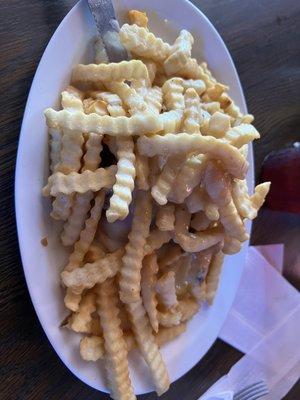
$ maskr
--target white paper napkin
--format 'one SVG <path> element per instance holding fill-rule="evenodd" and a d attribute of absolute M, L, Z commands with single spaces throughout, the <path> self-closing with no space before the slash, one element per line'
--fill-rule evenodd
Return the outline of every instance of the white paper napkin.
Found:
<path fill-rule="evenodd" d="M 250 252 L 252 248 L 256 249 L 265 259 L 265 260 L 279 272 L 282 273 L 283 271 L 284 244 L 272 244 L 270 245 L 261 245 L 253 247 L 250 247 Z"/>
<path fill-rule="evenodd" d="M 264 251 L 269 261 L 276 261 L 275 269 L 256 248 L 250 247 L 244 272 L 238 292 L 232 309 L 221 331 L 220 338 L 246 354 L 240 361 L 233 366 L 227 375 L 223 377 L 200 398 L 204 400 L 215 398 L 223 393 L 235 392 L 250 384 L 265 379 L 271 393 L 263 399 L 280 400 L 288 392 L 300 376 L 300 296 L 296 289 L 285 280 L 276 269 L 281 270 L 281 266 L 278 260 L 283 260 L 283 245 L 273 245 L 270 252 L 264 245 Z"/>

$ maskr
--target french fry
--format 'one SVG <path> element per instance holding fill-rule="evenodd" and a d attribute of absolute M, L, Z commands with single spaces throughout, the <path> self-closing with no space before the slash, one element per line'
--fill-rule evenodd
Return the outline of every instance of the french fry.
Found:
<path fill-rule="evenodd" d="M 157 280 L 157 282 L 155 286 L 158 299 L 162 305 L 163 305 L 168 309 L 178 306 L 178 302 L 176 294 L 175 281 L 175 275 L 174 271 L 169 271 L 165 273 Z"/>
<path fill-rule="evenodd" d="M 82 146 L 84 140 L 81 132 L 73 132 L 67 129 L 61 132 L 60 153 L 59 161 L 55 166 L 52 172 L 61 172 L 65 173 L 76 172 L 81 168 Z M 69 86 L 62 94 L 61 99 L 62 107 L 72 113 L 81 112 L 83 111 L 83 105 L 82 103 L 83 93 L 71 86 Z M 62 193 L 56 198 L 55 198 L 52 204 L 52 211 L 50 215 L 55 219 L 67 220 L 70 214 L 73 201 L 73 197 Z M 49 130 L 53 135 L 54 130 L 50 128 Z"/>
<path fill-rule="evenodd" d="M 212 221 L 219 221 L 219 215 L 218 206 L 212 202 L 204 188 L 201 186 L 197 186 L 193 191 L 190 196 L 185 199 L 185 203 L 190 213 L 195 213 L 200 211 L 204 211 L 208 219 Z"/>
<path fill-rule="evenodd" d="M 50 168 L 51 173 L 55 172 L 57 166 L 60 162 L 60 157 L 62 142 L 62 135 L 60 131 L 58 130 L 53 129 L 49 128 L 48 130 L 49 138 Z"/>
<path fill-rule="evenodd" d="M 205 102 L 214 101 L 220 101 L 222 94 L 229 90 L 229 87 L 218 82 L 217 81 L 214 85 L 208 88 L 202 98 Z"/>
<path fill-rule="evenodd" d="M 87 291 L 83 296 L 79 305 L 77 312 L 72 314 L 69 318 L 66 326 L 75 332 L 86 333 L 89 328 L 89 324 L 92 319 L 92 313 L 96 311 L 96 296 L 94 291 Z"/>
<path fill-rule="evenodd" d="M 121 116 L 125 116 L 126 114 L 125 110 L 124 110 L 122 102 L 120 98 L 117 94 L 106 92 L 100 91 L 102 92 L 93 92 L 92 95 L 97 98 L 101 99 L 106 102 L 108 111 L 110 116 L 115 117 Z"/>
<path fill-rule="evenodd" d="M 67 221 L 64 225 L 61 238 L 64 245 L 73 245 L 79 236 L 88 212 L 90 208 L 91 201 L 95 195 L 90 191 L 82 194 L 79 193 L 74 196 L 68 196 L 74 200 L 73 202 L 72 209 Z M 101 160 L 100 153 L 102 149 L 102 136 L 91 133 L 87 136 L 86 147 L 86 151 L 83 158 L 83 165 L 81 169 L 81 173 L 87 170 L 95 171 L 98 167 Z M 67 196 L 63 194 L 61 195 Z"/>
<path fill-rule="evenodd" d="M 230 143 L 232 145 L 238 148 L 242 147 L 243 145 L 247 144 L 252 141 L 259 138 L 260 136 L 258 132 L 253 125 L 249 124 L 240 124 L 239 126 L 229 129 L 226 133 L 224 137 L 224 139 Z"/>
<path fill-rule="evenodd" d="M 164 128 L 160 119 L 152 113 L 139 113 L 129 117 L 122 116 L 118 117 L 104 116 L 100 116 L 96 114 L 91 114 L 87 115 L 82 112 L 71 113 L 66 110 L 56 111 L 50 108 L 45 110 L 46 121 L 49 127 L 56 129 L 66 129 L 78 131 L 86 133 L 92 132 L 98 134 L 108 134 L 114 136 L 123 136 L 140 135 L 158 132 Z"/>
<path fill-rule="evenodd" d="M 127 80 L 136 79 L 144 79 L 148 78 L 148 72 L 146 66 L 139 60 L 132 60 L 128 61 L 122 61 L 118 63 L 100 64 L 90 64 L 86 65 L 80 64 L 76 66 L 73 70 L 72 77 L 72 82 L 78 83 L 79 82 L 89 82 L 96 83 L 100 81 L 105 82 L 118 81 L 123 79 Z"/>
<path fill-rule="evenodd" d="M 71 213 L 70 214 L 68 220 L 64 225 L 63 231 L 61 237 L 64 245 L 73 245 L 79 236 L 88 212 L 90 208 L 90 203 L 94 196 L 93 192 L 87 192 L 85 193 L 75 195 Z M 86 151 L 83 158 L 83 165 L 81 169 L 82 173 L 87 170 L 95 171 L 99 165 L 101 160 L 100 155 L 102 148 L 102 136 L 92 133 L 87 134 L 86 147 Z M 99 109 L 89 111 L 99 113 Z"/>
<path fill-rule="evenodd" d="M 161 395 L 168 390 L 170 384 L 167 370 L 160 353 L 158 346 L 152 333 L 152 329 L 146 316 L 145 310 L 140 299 L 138 302 L 128 304 L 127 307 L 131 322 L 133 331 L 140 350 L 150 370 L 156 387 L 156 391 L 158 395 Z"/>
<path fill-rule="evenodd" d="M 181 312 L 176 308 L 175 308 L 164 311 L 159 311 L 158 314 L 158 321 L 160 326 L 167 328 L 169 328 L 177 326 L 180 324 L 182 316 Z M 159 330 L 161 329 L 160 327 Z"/>
<path fill-rule="evenodd" d="M 204 179 L 204 184 L 207 192 L 210 197 L 214 203 L 216 203 L 219 207 L 223 207 L 231 201 L 231 180 L 229 175 L 222 169 L 220 165 L 212 161 L 209 161 L 206 167 Z"/>
<path fill-rule="evenodd" d="M 160 112 L 162 108 L 163 97 L 162 90 L 160 87 L 157 86 L 153 86 L 155 87 L 147 88 L 144 98 L 144 100 L 148 107 L 148 109 L 154 113 L 160 114 Z"/>
<path fill-rule="evenodd" d="M 87 170 L 80 174 L 75 172 L 65 175 L 59 172 L 52 175 L 48 178 L 48 183 L 43 189 L 43 196 L 57 196 L 60 192 L 68 195 L 75 192 L 80 193 L 85 193 L 89 191 L 96 192 L 103 188 L 110 189 L 113 185 L 115 181 L 116 166 L 114 165 L 106 168 L 100 168 L 94 171 Z"/>
<path fill-rule="evenodd" d="M 250 199 L 250 195 L 248 193 L 248 188 L 246 180 L 240 180 L 236 179 L 233 181 L 232 188 L 232 197 L 237 210 L 241 217 L 252 219 L 255 218 L 256 214 L 257 210 L 253 209 L 252 203 Z"/>
<path fill-rule="evenodd" d="M 104 191 L 100 191 L 95 198 L 95 204 L 91 210 L 90 217 L 86 220 L 84 229 L 81 231 L 80 235 L 79 240 L 75 243 L 73 251 L 69 257 L 69 261 L 65 269 L 69 271 L 79 267 L 83 260 L 94 239 L 101 214 L 104 202 L 105 195 Z"/>
<path fill-rule="evenodd" d="M 145 156 L 140 155 L 136 149 L 135 152 L 135 157 L 136 157 L 135 161 L 136 175 L 136 180 L 135 182 L 138 190 L 149 190 L 149 173 L 150 173 L 149 169 L 149 165 L 148 158 Z"/>
<path fill-rule="evenodd" d="M 76 131 L 72 131 L 67 128 L 63 130 L 62 140 L 61 155 L 61 159 L 59 163 L 56 168 L 56 172 L 61 172 L 67 174 L 74 171 L 78 171 L 81 167 L 82 147 L 84 140 L 83 136 L 80 130 Z M 77 91 L 70 87 L 69 86 L 69 90 L 62 92 L 62 104 L 65 111 L 76 114 L 78 112 L 83 112 L 83 106 L 81 98 L 82 95 Z"/>
<path fill-rule="evenodd" d="M 117 94 L 121 99 L 123 103 L 128 109 L 131 116 L 137 113 L 143 113 L 148 110 L 147 105 L 142 96 L 137 93 L 136 90 L 124 82 L 111 82 L 106 84 L 107 88 L 111 91 Z"/>
<path fill-rule="evenodd" d="M 200 125 L 202 121 L 202 116 L 199 111 L 200 105 L 200 100 L 198 95 L 195 89 L 190 88 L 186 90 L 184 97 L 185 108 L 184 111 L 183 125 L 182 127 L 185 132 L 192 134 L 200 134 Z"/>
<path fill-rule="evenodd" d="M 177 173 L 181 166 L 183 162 L 182 156 L 178 155 L 168 159 L 161 173 L 158 177 L 154 185 L 151 190 L 151 194 L 157 203 L 161 205 L 165 205 L 168 200 L 168 196 L 172 188 L 174 182 L 176 178 Z"/>
<path fill-rule="evenodd" d="M 217 82 L 217 81 L 212 74 L 211 70 L 208 67 L 207 63 L 205 62 L 201 62 L 200 65 L 203 71 L 203 74 L 210 80 L 210 84 L 209 87 L 210 87 Z"/>
<path fill-rule="evenodd" d="M 207 158 L 204 154 L 200 154 L 198 155 L 193 155 L 187 158 L 183 164 L 175 179 L 172 189 L 168 197 L 168 199 L 177 204 L 183 203 L 186 198 L 190 195 L 195 187 L 199 185 L 203 176 L 204 170 L 206 166 Z"/>
<path fill-rule="evenodd" d="M 103 246 L 99 243 L 94 241 L 89 248 L 85 255 L 84 259 L 84 263 L 92 263 L 96 261 L 105 256 L 106 252 Z"/>
<path fill-rule="evenodd" d="M 174 241 L 180 245 L 184 251 L 189 252 L 196 252 L 204 250 L 218 243 L 222 240 L 223 236 L 223 231 L 218 227 L 207 230 L 203 232 L 191 233 L 189 231 L 190 220 L 191 216 L 185 207 L 177 207 L 175 213 L 176 219 L 175 224 L 174 237 Z"/>
<path fill-rule="evenodd" d="M 211 80 L 200 65 L 198 65 L 197 60 L 193 58 L 189 58 L 185 64 L 181 69 L 176 72 L 176 75 L 186 79 L 196 79 L 194 80 L 200 79 L 204 81 L 207 88 L 211 87 Z"/>
<path fill-rule="evenodd" d="M 145 255 L 150 254 L 154 251 L 160 248 L 163 244 L 167 243 L 171 240 L 172 236 L 171 232 L 169 231 L 160 231 L 159 229 L 155 229 L 150 232 L 145 245 L 144 250 Z"/>
<path fill-rule="evenodd" d="M 235 104 L 231 98 L 229 98 L 229 101 L 227 105 L 224 109 L 224 111 L 234 119 L 234 122 L 239 121 L 240 121 L 243 119 L 243 115 L 241 112 L 239 107 Z"/>
<path fill-rule="evenodd" d="M 83 290 L 79 291 L 76 293 L 72 290 L 69 288 L 67 288 L 66 293 L 64 297 L 64 303 L 66 308 L 74 312 L 77 312 L 79 307 L 80 302 L 82 298 L 82 294 Z"/>
<path fill-rule="evenodd" d="M 97 287 L 97 308 L 100 318 L 103 331 L 104 344 L 105 352 L 104 357 L 106 370 L 112 398 L 120 400 L 136 399 L 131 383 L 129 375 L 128 352 L 126 344 L 120 324 L 121 322 L 118 315 L 119 311 L 117 306 L 118 301 L 117 289 L 113 279 L 109 279 Z"/>
<path fill-rule="evenodd" d="M 104 340 L 102 336 L 85 336 L 80 342 L 80 354 L 83 360 L 90 361 L 96 361 L 100 359 L 104 358 L 104 352 L 105 354 L 104 345 Z"/>
<path fill-rule="evenodd" d="M 70 246 L 74 244 L 79 237 L 81 231 L 84 225 L 84 222 L 86 218 L 91 206 L 91 202 L 94 196 L 94 192 L 88 191 L 86 193 L 80 194 L 76 194 L 74 203 L 72 209 L 71 213 L 66 223 L 64 224 L 62 233 L 61 234 L 61 240 L 64 246 Z"/>
<path fill-rule="evenodd" d="M 183 78 L 196 80 L 200 79 L 205 83 L 206 89 L 213 87 L 215 85 L 216 81 L 211 75 L 207 68 L 206 69 L 206 64 L 202 63 L 200 65 L 198 64 L 196 59 L 192 58 L 189 58 L 187 62 L 181 70 L 176 73 L 176 75 L 183 77 Z"/>
<path fill-rule="evenodd" d="M 95 40 L 94 45 L 94 56 L 95 64 L 108 63 L 109 61 L 104 45 L 101 37 L 100 36 Z"/>
<path fill-rule="evenodd" d="M 142 80 L 133 80 L 130 85 L 130 88 L 135 90 L 137 97 L 144 100 L 148 87 L 149 89 L 150 83 L 149 85 L 150 79 L 145 80 L 145 79 Z"/>
<path fill-rule="evenodd" d="M 226 114 L 216 111 L 216 112 L 212 114 L 211 118 L 209 120 L 207 128 L 204 132 L 204 126 L 201 127 L 201 132 L 206 134 L 211 135 L 217 138 L 220 138 L 225 136 L 227 131 L 230 129 L 230 118 L 231 117 Z"/>
<path fill-rule="evenodd" d="M 239 252 L 242 246 L 242 242 L 235 238 L 227 235 L 225 235 L 224 238 L 224 244 L 222 250 L 223 253 L 226 254 L 235 254 Z"/>
<path fill-rule="evenodd" d="M 61 104 L 63 109 L 66 109 L 72 112 L 81 111 L 83 111 L 83 103 L 84 93 L 80 90 L 76 88 L 73 86 L 69 85 L 61 94 Z"/>
<path fill-rule="evenodd" d="M 157 280 L 156 275 L 158 271 L 157 259 L 155 251 L 153 253 L 145 257 L 143 261 L 143 266 L 141 272 L 141 294 L 144 306 L 149 318 L 150 323 L 153 329 L 157 334 L 158 330 L 157 304 L 155 289 L 155 285 Z"/>
<path fill-rule="evenodd" d="M 169 44 L 164 42 L 146 29 L 142 27 L 136 25 L 132 25 L 124 24 L 121 28 L 119 33 L 120 39 L 122 43 L 126 49 L 133 52 L 139 56 L 149 58 L 155 61 L 163 61 L 167 58 L 170 53 L 171 47 Z"/>
<path fill-rule="evenodd" d="M 229 183 L 229 177 L 225 175 L 219 166 L 212 162 L 209 162 L 205 172 L 205 176 L 204 180 L 206 189 L 209 195 L 218 206 L 219 210 L 220 220 L 225 229 L 227 235 L 234 237 L 240 241 L 246 241 L 249 237 L 246 231 L 244 224 L 238 213 L 232 198 Z"/>
<path fill-rule="evenodd" d="M 166 106 L 167 110 L 183 110 L 185 106 L 184 101 L 184 96 L 183 94 L 184 90 L 183 83 L 183 79 L 181 78 L 171 78 L 164 83 L 162 87 L 162 90 L 164 102 Z"/>
<path fill-rule="evenodd" d="M 242 155 L 246 158 L 247 158 L 248 154 L 248 144 L 246 144 L 242 146 L 239 150 Z"/>
<path fill-rule="evenodd" d="M 103 214 L 102 216 L 96 236 L 100 243 L 106 251 L 111 252 L 115 251 L 115 250 L 125 246 L 127 242 L 129 233 L 131 228 L 131 217 L 129 222 L 128 220 L 122 221 L 117 221 L 113 224 L 109 223 Z"/>
<path fill-rule="evenodd" d="M 223 246 L 222 241 L 216 245 L 203 251 L 194 254 L 191 258 L 191 265 L 189 270 L 187 279 L 191 286 L 196 286 L 205 281 L 212 258 L 214 254 L 221 250 Z"/>
<path fill-rule="evenodd" d="M 254 194 L 251 197 L 248 193 L 248 189 L 247 184 L 245 180 L 237 180 L 237 179 L 233 181 L 232 194 L 233 200 L 238 212 L 241 217 L 245 218 L 252 219 L 256 218 L 258 211 L 262 205 L 269 190 L 270 182 L 265 182 L 261 184 L 256 186 Z"/>
<path fill-rule="evenodd" d="M 104 135 L 103 142 L 104 144 L 108 146 L 110 152 L 117 160 L 117 144 L 116 137 L 111 136 L 107 135 Z"/>
<path fill-rule="evenodd" d="M 199 96 L 200 96 L 205 92 L 206 88 L 206 86 L 203 80 L 199 79 L 183 79 L 182 82 L 184 90 L 190 89 L 194 89 Z"/>
<path fill-rule="evenodd" d="M 228 108 L 232 103 L 233 101 L 230 97 L 226 92 L 225 92 L 221 94 L 218 100 L 219 103 L 222 110 L 224 110 Z M 234 121 L 235 122 L 233 118 L 231 118 L 231 121 L 234 125 Z"/>
<path fill-rule="evenodd" d="M 179 301 L 178 306 L 179 311 L 181 314 L 181 322 L 184 322 L 190 320 L 198 311 L 200 307 L 197 301 L 196 301 L 192 298 L 183 298 L 183 299 Z"/>
<path fill-rule="evenodd" d="M 176 73 L 178 71 L 183 69 L 191 55 L 191 51 L 194 40 L 193 36 L 186 30 L 181 30 L 181 31 L 173 46 L 171 48 L 171 53 L 168 58 L 164 62 L 164 68 L 167 75 L 171 75 Z"/>
<path fill-rule="evenodd" d="M 220 168 L 210 162 L 205 173 L 205 183 L 206 189 L 212 199 L 218 206 L 219 210 L 220 220 L 227 234 L 241 241 L 246 241 L 249 237 L 243 222 L 239 215 L 232 199 L 230 190 L 228 184 L 228 180 Z"/>
<path fill-rule="evenodd" d="M 164 112 L 159 115 L 159 119 L 162 125 L 162 133 L 177 133 L 179 130 L 181 125 L 183 113 L 182 110 L 172 110 L 170 111 Z"/>
<path fill-rule="evenodd" d="M 132 200 L 132 192 L 134 188 L 134 181 L 136 173 L 135 168 L 135 164 L 134 143 L 131 137 L 116 138 L 118 148 L 117 153 L 118 160 L 116 177 L 116 181 L 113 187 L 113 194 L 110 200 L 110 205 L 106 213 L 106 215 L 108 222 L 114 222 L 117 220 L 122 220 L 126 218 L 129 212 L 129 206 Z"/>
<path fill-rule="evenodd" d="M 173 231 L 174 229 L 175 217 L 175 206 L 171 204 L 165 204 L 167 205 L 159 206 L 156 215 L 156 220 L 155 222 L 157 227 L 162 231 Z"/>
<path fill-rule="evenodd" d="M 90 97 L 91 98 L 84 99 L 83 102 L 84 113 L 89 114 L 95 113 L 101 116 L 108 115 L 107 104 L 102 100 L 96 100 Z"/>
<path fill-rule="evenodd" d="M 67 195 L 63 193 L 58 193 L 54 200 L 53 199 L 52 207 L 53 207 L 51 212 L 50 215 L 53 219 L 66 221 L 69 217 L 72 209 L 73 203 L 73 195 Z"/>
<path fill-rule="evenodd" d="M 131 24 L 135 24 L 140 27 L 147 28 L 148 22 L 148 18 L 146 13 L 136 10 L 131 10 L 128 12 L 128 16 L 130 23 Z"/>
<path fill-rule="evenodd" d="M 175 262 L 182 256 L 182 251 L 181 247 L 173 243 L 170 243 L 164 247 L 165 251 L 164 250 L 162 254 L 160 254 L 158 260 L 160 271 L 166 271 L 170 265 L 172 267 Z"/>
<path fill-rule="evenodd" d="M 122 262 L 121 259 L 123 252 L 123 248 L 113 253 L 107 254 L 105 258 L 99 260 L 93 263 L 87 263 L 82 267 L 73 269 L 72 271 L 64 271 L 61 273 L 62 281 L 64 285 L 71 288 L 74 293 L 78 294 L 82 293 L 83 289 L 87 289 L 91 288 L 95 285 L 103 282 L 107 279 L 113 277 L 120 270 Z"/>
<path fill-rule="evenodd" d="M 148 159 L 149 169 L 151 173 L 149 175 L 149 186 L 153 186 L 157 180 L 160 173 L 166 161 L 166 159 L 165 157 L 155 156 L 155 157 Z"/>
<path fill-rule="evenodd" d="M 239 151 L 234 147 L 211 136 L 203 136 L 196 134 L 178 133 L 180 134 L 167 134 L 163 136 L 155 135 L 151 137 L 144 136 L 139 138 L 137 142 L 139 152 L 150 157 L 157 155 L 166 155 L 170 156 L 180 153 L 196 153 L 207 154 L 211 157 L 220 160 L 223 164 L 227 171 L 235 177 L 240 179 L 244 178 L 248 168 L 248 163 Z"/>
<path fill-rule="evenodd" d="M 75 243 L 73 251 L 70 256 L 67 266 L 65 268 L 66 271 L 71 271 L 79 267 L 83 261 L 86 254 L 90 246 L 94 239 L 98 223 L 100 218 L 105 196 L 104 192 L 99 192 L 95 199 L 95 203 L 91 211 L 90 217 L 86 220 L 84 229 L 81 231 L 80 235 L 79 240 Z M 78 292 L 71 294 L 72 290 L 68 287 L 65 299 L 65 306 L 73 311 L 76 311 L 79 305 L 80 297 Z M 70 236 L 63 237 L 62 235 L 62 239 L 70 238 Z"/>
<path fill-rule="evenodd" d="M 205 302 L 206 300 L 206 282 L 204 281 L 199 284 L 195 285 L 194 285 L 190 288 L 190 292 L 192 296 L 196 299 L 199 304 L 201 304 Z"/>
<path fill-rule="evenodd" d="M 132 224 L 132 229 L 128 236 L 128 243 L 125 248 L 125 253 L 122 260 L 123 262 L 123 268 L 121 269 L 119 282 L 120 288 L 120 299 L 126 304 L 134 302 L 139 300 L 140 287 L 142 262 L 144 255 L 144 249 L 149 232 L 152 214 L 152 208 L 150 196 L 148 192 L 139 191 L 137 195 L 136 202 Z"/>
<path fill-rule="evenodd" d="M 145 79 L 132 80 L 131 85 L 131 87 L 135 89 L 137 93 L 143 97 L 145 97 L 146 94 L 148 89 L 150 89 L 154 81 L 157 70 L 157 65 L 153 60 L 141 57 L 136 56 L 138 59 L 139 57 L 146 67 L 148 72 L 148 77 L 149 78 Z"/>
<path fill-rule="evenodd" d="M 124 245 L 120 241 L 114 237 L 112 237 L 107 234 L 100 229 L 98 233 L 98 239 L 99 239 L 102 246 L 109 252 L 114 252 Z"/>
<path fill-rule="evenodd" d="M 86 146 L 86 151 L 83 157 L 83 166 L 81 170 L 83 173 L 86 169 L 87 170 L 95 171 L 99 166 L 101 161 L 100 153 L 102 150 L 102 139 L 101 135 L 93 134 L 95 133 L 90 133 L 88 136 L 85 146 Z"/>
<path fill-rule="evenodd" d="M 202 110 L 206 111 L 207 112 L 212 115 L 217 112 L 223 113 L 219 102 L 215 101 L 210 101 L 212 102 L 202 102 L 201 105 Z"/>
<path fill-rule="evenodd" d="M 141 58 L 141 59 L 145 65 L 148 71 L 149 81 L 148 80 L 149 86 L 153 85 L 153 83 L 157 70 L 157 62 L 156 64 L 153 60 L 145 58 Z"/>
<path fill-rule="evenodd" d="M 90 191 L 82 194 L 77 194 L 74 196 L 69 196 L 62 194 L 68 198 L 74 198 L 72 209 L 67 221 L 64 225 L 63 230 L 61 235 L 62 243 L 66 246 L 71 245 L 75 243 L 79 236 L 88 212 L 90 208 L 91 202 L 94 196 L 94 193 Z M 84 164 L 82 168 L 82 171 L 89 169 L 95 171 L 100 163 L 100 152 L 102 148 L 102 143 L 101 145 L 102 137 L 99 135 L 95 135 L 91 133 L 87 141 L 86 148 L 86 152 L 84 156 Z"/>
<path fill-rule="evenodd" d="M 233 126 L 235 127 L 239 126 L 241 124 L 251 124 L 254 120 L 254 116 L 250 114 L 247 114 L 243 115 L 243 114 L 234 119 Z"/>
<path fill-rule="evenodd" d="M 211 220 L 207 217 L 204 211 L 199 211 L 193 215 L 190 226 L 197 231 L 203 231 L 207 229 L 210 225 L 211 224 Z"/>
<path fill-rule="evenodd" d="M 183 322 L 175 326 L 169 327 L 170 328 L 162 327 L 160 328 L 158 333 L 156 335 L 156 341 L 159 347 L 173 340 L 186 331 L 186 323 Z"/>
<path fill-rule="evenodd" d="M 212 304 L 214 297 L 218 287 L 220 277 L 221 269 L 224 257 L 223 253 L 221 252 L 220 252 L 215 255 L 214 256 L 209 269 L 206 279 L 206 299 L 209 304 Z"/>
<path fill-rule="evenodd" d="M 264 202 L 265 200 L 265 198 L 268 193 L 270 188 L 271 182 L 265 182 L 261 184 L 260 184 L 255 187 L 255 191 L 253 195 L 251 197 L 251 201 L 254 208 L 258 211 Z"/>

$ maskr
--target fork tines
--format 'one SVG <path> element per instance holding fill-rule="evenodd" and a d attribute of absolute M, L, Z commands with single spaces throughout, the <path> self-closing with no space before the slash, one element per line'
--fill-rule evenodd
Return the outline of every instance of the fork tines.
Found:
<path fill-rule="evenodd" d="M 266 381 L 260 381 L 258 382 L 257 382 L 247 386 L 235 394 L 234 395 L 233 400 L 255 400 L 260 398 L 268 394 L 269 392 L 268 388 L 265 382 Z"/>

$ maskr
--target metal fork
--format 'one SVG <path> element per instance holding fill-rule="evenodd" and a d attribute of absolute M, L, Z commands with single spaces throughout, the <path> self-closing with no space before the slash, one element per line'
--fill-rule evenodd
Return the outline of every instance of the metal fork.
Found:
<path fill-rule="evenodd" d="M 99 35 L 101 36 L 104 46 L 110 62 L 119 62 L 123 60 L 128 60 L 129 56 L 127 51 L 120 41 L 118 33 L 119 31 L 119 25 L 116 17 L 115 12 L 113 5 L 112 0 L 88 0 L 88 4 L 95 21 Z"/>
<path fill-rule="evenodd" d="M 260 398 L 268 394 L 269 392 L 268 388 L 265 382 L 266 381 L 261 381 L 257 382 L 247 386 L 233 395 L 233 400 L 255 400 Z"/>

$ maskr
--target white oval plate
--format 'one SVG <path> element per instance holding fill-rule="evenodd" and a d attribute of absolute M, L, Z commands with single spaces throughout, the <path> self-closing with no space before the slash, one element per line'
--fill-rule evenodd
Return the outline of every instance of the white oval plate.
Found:
<path fill-rule="evenodd" d="M 46 181 L 48 173 L 47 134 L 43 110 L 50 106 L 57 107 L 59 103 L 59 95 L 69 82 L 72 67 L 79 62 L 87 63 L 92 61 L 92 44 L 95 33 L 95 26 L 85 1 L 81 1 L 72 9 L 59 26 L 48 44 L 35 75 L 28 99 L 22 126 L 18 151 L 15 188 L 15 199 L 19 242 L 25 275 L 28 287 L 37 315 L 50 342 L 59 356 L 65 364 L 79 379 L 96 389 L 106 391 L 102 362 L 90 363 L 81 360 L 78 349 L 80 336 L 59 327 L 66 314 L 63 301 L 63 293 L 60 286 L 59 273 L 66 260 L 66 254 L 58 241 L 57 228 L 49 216 L 50 205 L 48 200 L 41 197 L 41 190 Z M 208 19 L 187 0 L 116 0 L 115 5 L 121 22 L 126 11 L 133 8 L 146 10 L 150 17 L 150 28 L 158 35 L 172 42 L 181 28 L 187 29 L 195 36 L 194 55 L 200 60 L 206 60 L 217 78 L 230 86 L 230 94 L 243 111 L 246 112 L 245 100 L 233 62 L 222 40 Z M 246 254 L 246 245 L 238 255 L 226 257 L 219 289 L 212 307 L 203 307 L 188 325 L 187 331 L 173 342 L 164 346 L 162 352 L 168 368 L 171 381 L 175 381 L 192 368 L 204 355 L 216 339 L 232 303 L 240 281 Z M 154 389 L 146 365 L 137 353 L 133 353 L 130 358 L 132 380 L 137 394 L 145 393 Z M 250 152 L 250 168 L 248 176 L 248 185 L 253 188 L 253 167 L 252 156 Z M 39 243 L 43 237 L 47 237 L 49 244 L 46 248 Z"/>

